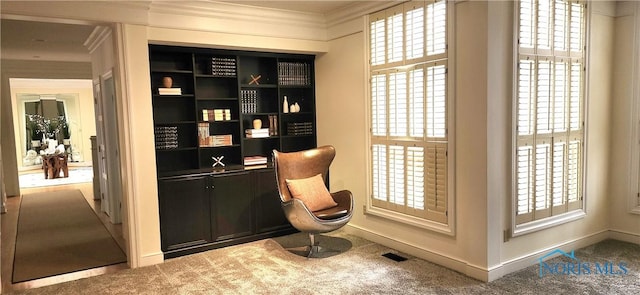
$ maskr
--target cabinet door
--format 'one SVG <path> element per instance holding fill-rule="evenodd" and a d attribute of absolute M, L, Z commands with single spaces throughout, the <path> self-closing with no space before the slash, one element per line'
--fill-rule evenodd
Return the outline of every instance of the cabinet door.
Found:
<path fill-rule="evenodd" d="M 162 250 L 165 251 L 206 243 L 211 241 L 210 201 L 208 185 L 208 176 L 194 176 L 192 177 L 183 177 L 172 179 L 163 179 L 159 180 L 159 197 L 161 236 L 161 240 Z"/>
<path fill-rule="evenodd" d="M 253 195 L 251 181 L 251 175 L 247 172 L 219 175 L 214 176 L 213 183 L 212 208 L 211 206 L 213 236 L 215 241 L 230 239 L 250 235 L 253 233 Z"/>
<path fill-rule="evenodd" d="M 272 169 L 266 170 L 256 171 L 255 176 L 256 182 L 255 189 L 256 216 L 257 232 L 260 233 L 289 228 L 291 226 L 285 216 L 282 208 L 275 177 L 275 171 Z"/>

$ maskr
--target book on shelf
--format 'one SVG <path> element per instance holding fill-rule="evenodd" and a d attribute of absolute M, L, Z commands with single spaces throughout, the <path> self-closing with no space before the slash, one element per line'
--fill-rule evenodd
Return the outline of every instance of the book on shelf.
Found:
<path fill-rule="evenodd" d="M 203 109 L 202 111 L 202 115 L 203 121 L 224 121 L 231 120 L 231 110 L 229 109 Z"/>
<path fill-rule="evenodd" d="M 228 146 L 233 144 L 232 140 L 232 136 L 233 135 L 230 134 L 226 135 L 213 135 L 209 137 L 209 146 L 217 147 L 220 146 Z"/>
<path fill-rule="evenodd" d="M 182 88 L 158 88 L 158 91 L 159 95 L 180 95 L 182 94 L 181 89 Z"/>
<path fill-rule="evenodd" d="M 199 146 L 205 146 L 208 144 L 209 130 L 209 124 L 207 123 L 198 123 L 198 134 Z"/>
<path fill-rule="evenodd" d="M 277 115 L 270 115 L 268 116 L 269 122 L 269 135 L 272 136 L 277 136 L 278 134 L 278 125 L 277 127 L 278 120 Z"/>
<path fill-rule="evenodd" d="M 231 116 L 230 109 L 214 109 L 213 112 L 214 117 L 214 121 L 220 121 L 231 120 Z"/>
<path fill-rule="evenodd" d="M 245 166 L 258 165 L 266 165 L 268 160 L 267 157 L 263 156 L 246 156 L 248 157 L 244 157 L 244 161 L 243 161 Z"/>
<path fill-rule="evenodd" d="M 267 168 L 269 166 L 266 164 L 259 164 L 257 165 L 245 165 L 244 169 L 246 170 L 257 169 L 263 168 Z"/>
<path fill-rule="evenodd" d="M 269 128 L 262 128 L 260 129 L 247 129 L 245 130 L 245 134 L 247 138 L 262 138 L 269 137 L 270 135 Z"/>

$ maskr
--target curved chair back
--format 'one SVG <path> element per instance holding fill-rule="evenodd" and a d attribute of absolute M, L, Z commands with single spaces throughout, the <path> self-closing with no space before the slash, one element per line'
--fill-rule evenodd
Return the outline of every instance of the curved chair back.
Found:
<path fill-rule="evenodd" d="M 329 168 L 335 156 L 335 148 L 332 146 L 323 146 L 317 148 L 303 151 L 283 153 L 273 149 L 273 159 L 276 172 L 276 178 L 278 185 L 279 194 L 282 202 L 287 202 L 292 198 L 291 194 L 286 183 L 286 179 L 298 179 L 311 177 L 321 173 L 323 178 L 326 182 Z"/>

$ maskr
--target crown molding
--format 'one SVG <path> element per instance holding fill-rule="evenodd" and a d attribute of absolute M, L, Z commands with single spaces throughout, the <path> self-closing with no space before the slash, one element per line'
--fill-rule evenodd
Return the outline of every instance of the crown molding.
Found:
<path fill-rule="evenodd" d="M 112 31 L 109 27 L 105 26 L 96 26 L 85 42 L 82 44 L 90 51 L 88 52 L 93 53 L 95 49 L 99 47 L 102 42 L 111 35 Z"/>
<path fill-rule="evenodd" d="M 322 14 L 299 12 L 269 8 L 252 6 L 235 3 L 211 1 L 199 1 L 195 2 L 189 1 L 152 1 L 150 8 L 150 13 L 154 13 L 202 17 L 208 17 L 216 19 L 247 21 L 259 24 L 263 23 L 267 23 L 287 25 L 299 25 L 316 28 L 325 26 L 325 20 Z"/>
<path fill-rule="evenodd" d="M 107 22 L 119 22 L 133 24 L 146 24 L 147 20 L 148 12 L 151 1 L 0 1 L 2 17 L 30 20 L 36 20 L 60 22 L 79 22 L 83 24 L 95 24 Z"/>
<path fill-rule="evenodd" d="M 389 7 L 397 5 L 408 1 L 406 0 L 395 0 L 391 1 L 359 1 L 352 4 L 348 6 L 332 12 L 328 13 L 326 17 L 327 28 L 331 28 L 339 25 L 345 23 L 352 21 L 365 15 L 385 9 Z"/>
<path fill-rule="evenodd" d="M 183 29 L 188 30 L 248 35 L 313 40 L 326 40 L 326 25 L 323 14 L 298 12 L 276 9 L 257 7 L 233 3 L 210 1 L 187 2 L 161 1 L 154 1 L 150 7 L 149 16 L 149 26 L 161 28 Z"/>

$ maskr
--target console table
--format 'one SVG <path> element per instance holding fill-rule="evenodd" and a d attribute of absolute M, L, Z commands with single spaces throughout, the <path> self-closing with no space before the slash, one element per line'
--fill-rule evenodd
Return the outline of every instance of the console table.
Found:
<path fill-rule="evenodd" d="M 42 159 L 43 170 L 45 179 L 52 179 L 61 177 L 61 171 L 65 178 L 69 176 L 67 163 L 68 161 L 68 153 L 58 153 L 60 154 L 41 155 Z"/>

